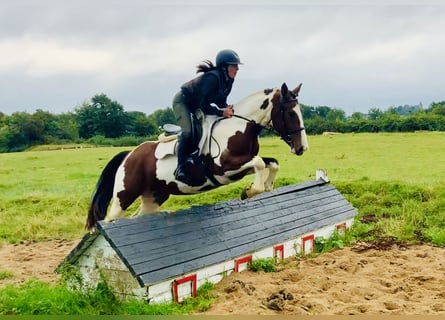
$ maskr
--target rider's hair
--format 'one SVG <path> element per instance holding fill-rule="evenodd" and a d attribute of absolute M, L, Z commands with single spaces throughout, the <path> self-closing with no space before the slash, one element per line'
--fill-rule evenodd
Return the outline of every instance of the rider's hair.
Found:
<path fill-rule="evenodd" d="M 204 61 L 203 61 L 196 67 L 197 69 L 196 73 L 200 73 L 201 72 L 205 73 L 216 69 L 216 67 L 210 60 L 206 60 Z"/>

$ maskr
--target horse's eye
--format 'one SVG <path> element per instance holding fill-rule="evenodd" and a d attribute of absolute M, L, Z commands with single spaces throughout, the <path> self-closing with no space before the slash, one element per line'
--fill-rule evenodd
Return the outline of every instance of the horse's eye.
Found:
<path fill-rule="evenodd" d="M 292 118 L 294 118 L 296 115 L 296 113 L 292 111 L 293 112 L 289 112 L 288 115 Z"/>

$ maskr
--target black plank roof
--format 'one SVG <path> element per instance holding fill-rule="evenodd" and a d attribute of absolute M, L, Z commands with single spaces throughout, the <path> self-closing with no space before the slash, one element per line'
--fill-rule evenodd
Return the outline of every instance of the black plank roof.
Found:
<path fill-rule="evenodd" d="M 119 219 L 112 223 L 99 222 L 96 234 L 86 236 L 65 260 L 73 264 L 91 244 L 98 235 L 102 234 L 114 249 L 141 286 L 152 284 L 241 256 L 260 249 L 278 244 L 316 230 L 354 217 L 358 213 L 332 185 L 319 180 L 281 187 L 258 196 L 250 200 L 232 200 L 205 206 L 196 206 L 173 213 L 165 212 L 144 215 L 131 219 Z"/>

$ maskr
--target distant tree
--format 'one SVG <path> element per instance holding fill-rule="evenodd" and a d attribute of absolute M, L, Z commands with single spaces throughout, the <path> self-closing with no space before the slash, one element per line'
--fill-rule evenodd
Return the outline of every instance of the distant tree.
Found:
<path fill-rule="evenodd" d="M 329 121 L 342 121 L 346 120 L 346 115 L 344 111 L 340 109 L 330 109 L 327 113 L 326 115 L 326 119 Z"/>
<path fill-rule="evenodd" d="M 32 115 L 25 112 L 17 112 L 12 114 L 10 125 L 15 126 L 20 133 L 23 134 L 25 140 L 27 144 L 33 144 L 39 142 L 43 142 L 44 138 L 45 126 L 45 119 L 42 119 L 37 112 L 37 115 Z"/>
<path fill-rule="evenodd" d="M 10 116 L 6 116 L 2 123 L 2 127 L 0 132 L 1 136 L 0 140 L 2 144 L 1 150 L 8 151 L 20 151 L 27 148 L 28 146 L 44 142 L 44 121 L 25 112 L 15 112 Z"/>
<path fill-rule="evenodd" d="M 306 123 L 305 124 L 306 132 L 309 134 L 321 134 L 326 131 L 333 131 L 336 129 L 332 129 L 332 123 L 328 121 L 327 121 L 319 116 L 315 117 L 304 122 Z"/>
<path fill-rule="evenodd" d="M 385 113 L 379 120 L 379 124 L 381 128 L 381 131 L 390 132 L 397 132 L 401 130 L 401 118 L 399 114 L 398 114 L 394 108 L 390 111 Z"/>
<path fill-rule="evenodd" d="M 365 128 L 368 126 L 369 122 L 369 120 L 363 117 L 361 118 L 354 118 L 356 117 L 352 118 L 346 123 L 345 130 L 345 132 L 353 132 L 357 133 L 361 132 L 365 132 Z"/>
<path fill-rule="evenodd" d="M 316 107 L 311 106 L 303 105 L 305 104 L 300 104 L 301 109 L 302 111 L 303 117 L 306 121 L 306 119 L 310 119 L 314 118 L 317 114 L 315 108 Z"/>
<path fill-rule="evenodd" d="M 99 122 L 98 116 L 96 110 L 93 106 L 86 102 L 85 102 L 80 106 L 76 107 L 75 112 L 76 116 L 76 120 L 79 128 L 79 137 L 84 138 L 90 138 L 94 136 L 98 131 L 98 120 Z"/>
<path fill-rule="evenodd" d="M 63 140 L 75 140 L 79 138 L 79 131 L 78 124 L 76 120 L 76 115 L 71 112 L 67 113 L 63 113 L 58 115 L 56 119 L 56 129 L 55 138 Z"/>
<path fill-rule="evenodd" d="M 419 127 L 418 122 L 416 118 L 411 116 L 412 117 L 407 117 L 402 120 L 401 125 L 401 131 L 406 132 L 412 132 L 416 130 L 419 130 Z"/>
<path fill-rule="evenodd" d="M 402 110 L 400 109 L 396 109 L 396 108 L 392 106 L 390 107 L 384 112 L 382 113 L 385 115 L 391 114 L 394 115 L 400 114 L 398 110 Z"/>
<path fill-rule="evenodd" d="M 445 116 L 445 101 L 440 101 L 442 102 L 433 102 L 430 107 L 431 112 L 438 115 Z"/>
<path fill-rule="evenodd" d="M 159 126 L 161 126 L 168 123 L 175 124 L 176 124 L 176 121 L 172 108 L 168 108 L 164 109 L 161 109 L 157 110 L 148 116 Z"/>
<path fill-rule="evenodd" d="M 394 109 L 394 113 L 395 111 L 398 115 L 405 116 L 409 115 L 411 114 L 422 110 L 422 103 L 417 104 L 419 105 L 410 105 L 398 106 L 397 108 L 393 107 L 389 108 L 388 111 L 391 109 Z"/>
<path fill-rule="evenodd" d="M 43 128 L 42 137 L 43 142 L 49 142 L 60 137 L 60 132 L 62 128 L 57 124 L 58 117 L 50 112 L 44 111 L 38 108 L 35 113 L 31 117 L 36 121 L 43 124 Z"/>
<path fill-rule="evenodd" d="M 352 120 L 358 120 L 365 119 L 365 115 L 363 113 L 359 112 L 356 112 L 352 113 L 352 114 L 350 118 Z"/>
<path fill-rule="evenodd" d="M 98 115 L 100 116 L 99 129 L 99 134 L 103 134 L 105 137 L 114 138 L 122 136 L 125 132 L 125 126 L 127 119 L 123 106 L 117 102 L 110 99 L 104 94 L 94 96 L 91 100 L 94 108 L 98 111 Z"/>
<path fill-rule="evenodd" d="M 96 135 L 102 135 L 107 138 L 115 138 L 124 135 L 126 128 L 127 116 L 121 104 L 108 98 L 104 93 L 99 95 L 95 95 L 91 100 L 91 103 L 85 103 L 81 106 L 75 109 L 76 117 L 79 127 L 79 136 L 82 138 L 89 138 Z"/>
<path fill-rule="evenodd" d="M 146 116 L 143 112 L 138 112 L 134 111 L 132 112 L 127 112 L 128 119 L 127 130 L 127 134 L 136 136 L 141 137 L 150 137 L 156 134 L 158 126 L 151 117 Z"/>
<path fill-rule="evenodd" d="M 378 108 L 370 108 L 368 112 L 368 118 L 371 120 L 376 120 L 381 119 L 384 113 L 383 111 Z"/>
<path fill-rule="evenodd" d="M 322 118 L 326 118 L 328 114 L 331 110 L 332 109 L 326 106 L 318 106 L 316 107 L 315 108 L 316 114 Z"/>

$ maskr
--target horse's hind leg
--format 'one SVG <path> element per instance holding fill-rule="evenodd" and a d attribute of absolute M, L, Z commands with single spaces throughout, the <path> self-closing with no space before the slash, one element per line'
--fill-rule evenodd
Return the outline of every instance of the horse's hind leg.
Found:
<path fill-rule="evenodd" d="M 114 197 L 112 201 L 111 207 L 107 215 L 104 220 L 108 222 L 124 216 L 125 210 L 122 209 L 119 199 L 116 197 Z"/>
<path fill-rule="evenodd" d="M 105 219 L 105 221 L 112 221 L 116 219 L 124 216 L 125 212 L 130 205 L 139 197 L 140 193 L 134 190 L 128 189 L 124 189 L 117 183 L 114 193 L 113 199 L 110 210 Z"/>
<path fill-rule="evenodd" d="M 275 179 L 277 174 L 279 170 L 279 165 L 277 160 L 273 158 L 266 158 L 264 157 L 262 158 L 266 165 L 266 168 L 268 172 L 267 177 L 264 182 L 265 191 L 269 191 L 273 190 Z"/>

